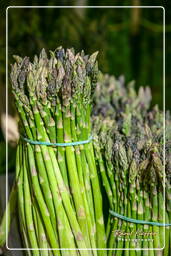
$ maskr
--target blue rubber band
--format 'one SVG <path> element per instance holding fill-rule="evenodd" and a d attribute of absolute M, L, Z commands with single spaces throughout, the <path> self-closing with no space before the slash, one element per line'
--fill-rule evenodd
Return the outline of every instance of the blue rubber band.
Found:
<path fill-rule="evenodd" d="M 22 139 L 27 142 L 34 145 L 40 145 L 53 146 L 57 146 L 61 147 L 72 146 L 80 145 L 89 143 L 90 141 L 91 143 L 92 137 L 91 135 L 87 140 L 74 142 L 54 143 L 49 142 L 37 141 L 29 139 L 25 137 L 21 136 Z"/>
<path fill-rule="evenodd" d="M 130 218 L 127 217 L 119 214 L 111 210 L 109 210 L 109 213 L 114 216 L 126 221 L 138 224 L 150 225 L 157 226 L 165 227 L 167 226 L 171 226 L 171 224 L 168 224 L 156 222 L 151 222 L 142 220 L 138 220 Z"/>

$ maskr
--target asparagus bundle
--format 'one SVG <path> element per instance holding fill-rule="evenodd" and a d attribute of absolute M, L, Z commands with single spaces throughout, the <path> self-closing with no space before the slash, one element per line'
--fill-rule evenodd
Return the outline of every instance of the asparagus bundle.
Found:
<path fill-rule="evenodd" d="M 69 143 L 88 140 L 91 135 L 90 112 L 91 114 L 91 98 L 96 82 L 98 72 L 98 68 L 96 59 L 97 53 L 87 56 L 83 52 L 75 54 L 73 49 L 68 49 L 65 51 L 62 47 L 58 47 L 54 52 L 50 52 L 50 59 L 43 48 L 39 57 L 35 56 L 33 63 L 29 61 L 29 57 L 22 58 L 15 56 L 16 62 L 12 67 L 11 77 L 12 87 L 16 105 L 20 118 L 20 128 L 21 138 L 18 144 L 16 166 L 18 213 L 25 248 L 41 248 L 45 250 L 28 250 L 28 255 L 101 255 L 106 253 L 101 251 L 91 250 L 93 248 L 105 248 L 105 237 L 102 207 L 102 199 L 94 157 L 92 142 L 86 144 L 54 147 L 46 145 L 49 143 Z M 59 248 L 68 248 L 68 250 L 60 251 Z M 71 252 L 69 249 L 75 249 Z M 48 248 L 53 250 L 46 250 Z"/>
<path fill-rule="evenodd" d="M 163 115 L 156 106 L 151 112 L 149 109 L 151 97 L 149 88 L 140 88 L 137 96 L 132 82 L 125 88 L 123 78 L 117 81 L 112 77 L 105 76 L 98 85 L 95 93 L 94 120 L 94 133 L 99 135 L 95 137 L 94 145 L 97 164 L 106 193 L 108 197 L 109 207 L 114 212 L 133 219 L 167 223 L 171 222 L 169 215 L 170 209 L 170 197 L 169 158 L 166 154 L 167 163 L 166 168 L 166 208 L 164 202 L 163 151 Z M 129 248 L 133 249 L 138 248 L 164 248 L 164 227 L 136 224 L 122 220 L 118 217 L 114 217 L 110 214 L 106 229 L 108 241 L 107 248 Z M 127 251 L 117 250 L 114 255 L 163 255 L 161 251 L 157 251 L 153 250 L 135 250 Z M 169 237 L 170 229 L 166 226 L 166 246 L 164 251 L 164 255 L 169 255 Z M 166 148 L 170 149 L 169 135 L 166 144 Z M 167 117 L 167 126 L 170 127 L 170 121 Z M 166 211 L 166 221 L 164 217 L 164 207 Z M 114 254 L 110 250 L 109 255 Z M 100 90 L 103 85 L 103 91 Z"/>

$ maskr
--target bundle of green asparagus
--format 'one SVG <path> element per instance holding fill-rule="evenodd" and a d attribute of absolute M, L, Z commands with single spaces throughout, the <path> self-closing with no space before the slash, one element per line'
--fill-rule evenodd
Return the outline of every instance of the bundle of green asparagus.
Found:
<path fill-rule="evenodd" d="M 171 139 L 170 127 L 171 123 L 168 115 L 166 121 L 168 129 L 166 139 L 166 178 L 164 175 L 163 130 L 163 114 L 159 110 L 157 106 L 150 111 L 149 109 L 151 97 L 149 88 L 140 88 L 137 94 L 134 88 L 134 84 L 132 81 L 126 88 L 122 76 L 118 81 L 114 77 L 102 76 L 101 82 L 97 86 L 94 99 L 95 102 L 93 111 L 94 113 L 93 121 L 94 139 L 94 145 L 97 164 L 101 178 L 101 182 L 105 189 L 108 199 L 110 212 L 106 229 L 108 242 L 107 243 L 108 248 L 124 249 L 129 248 L 133 250 L 118 250 L 114 252 L 109 251 L 108 255 L 149 255 L 164 255 L 169 256 L 170 246 L 169 241 L 170 229 L 153 225 L 136 224 L 116 217 L 116 213 L 131 219 L 142 220 L 150 222 L 167 223 L 171 222 L 170 213 L 170 161 L 169 155 Z M 163 254 L 161 250 L 154 250 L 164 247 L 164 232 L 165 234 L 165 249 Z M 166 187 L 166 206 L 165 203 L 164 190 Z M 141 248 L 152 249 L 150 250 L 137 250 Z"/>
<path fill-rule="evenodd" d="M 22 58 L 15 56 L 16 62 L 12 67 L 11 77 L 13 94 L 14 94 L 16 106 L 20 117 L 20 131 L 21 137 L 18 145 L 17 154 L 16 171 L 18 212 L 23 240 L 25 248 L 41 248 L 45 250 L 28 250 L 28 255 L 100 255 L 105 252 L 93 250 L 91 248 L 105 248 L 106 246 L 104 225 L 102 207 L 102 198 L 95 163 L 93 148 L 90 140 L 91 132 L 90 116 L 91 110 L 91 98 L 96 82 L 98 72 L 98 68 L 96 59 L 97 53 L 87 56 L 83 52 L 75 54 L 73 49 L 68 49 L 65 51 L 62 47 L 58 47 L 54 52 L 50 52 L 50 59 L 43 48 L 39 57 L 35 56 L 33 62 L 30 62 L 28 57 Z M 60 146 L 47 145 L 49 143 L 61 143 Z M 90 141 L 84 145 L 82 141 Z M 68 250 L 58 250 L 62 248 L 68 248 Z M 72 144 L 79 141 L 78 145 Z M 48 248 L 53 250 L 46 250 Z"/>

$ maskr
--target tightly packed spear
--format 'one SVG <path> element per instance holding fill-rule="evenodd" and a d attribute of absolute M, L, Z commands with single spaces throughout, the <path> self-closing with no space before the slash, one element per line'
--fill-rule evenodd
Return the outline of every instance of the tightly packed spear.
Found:
<path fill-rule="evenodd" d="M 35 56 L 33 62 L 30 62 L 28 57 L 22 58 L 15 56 L 16 62 L 12 67 L 11 77 L 12 87 L 16 105 L 20 118 L 20 130 L 21 138 L 18 145 L 17 154 L 16 170 L 18 211 L 21 229 L 22 239 L 26 248 L 41 248 L 45 250 L 28 250 L 28 255 L 93 255 L 105 255 L 105 252 L 101 251 L 91 250 L 93 248 L 105 248 L 105 234 L 102 207 L 102 198 L 95 163 L 93 150 L 91 141 L 87 144 L 71 146 L 55 147 L 46 145 L 46 143 L 68 143 L 84 141 L 89 139 L 91 135 L 90 112 L 91 114 L 91 97 L 96 81 L 98 70 L 96 58 L 97 52 L 90 56 L 85 56 L 83 51 L 77 54 L 71 49 L 64 50 L 60 47 L 53 52 L 52 51 L 49 59 L 43 49 L 39 57 Z M 58 250 L 62 248 L 68 248 L 68 250 Z M 48 248 L 53 250 L 46 250 Z"/>
<path fill-rule="evenodd" d="M 110 212 L 106 229 L 107 237 L 107 247 L 121 250 L 109 251 L 107 255 L 126 255 L 157 256 L 162 255 L 169 256 L 171 249 L 171 234 L 169 227 L 161 227 L 153 225 L 136 224 L 116 217 L 115 213 L 119 214 L 126 217 L 142 221 L 165 223 L 171 223 L 170 209 L 171 195 L 170 188 L 171 182 L 170 175 L 171 171 L 170 166 L 171 138 L 171 123 L 169 113 L 166 117 L 166 177 L 164 177 L 164 141 L 163 115 L 156 105 L 151 111 L 149 109 L 151 96 L 149 88 L 140 88 L 138 94 L 135 91 L 133 82 L 125 86 L 123 76 L 118 80 L 105 74 L 98 84 L 95 92 L 93 113 L 94 145 L 96 157 L 96 161 L 101 178 L 101 182 L 105 190 L 108 200 Z M 166 189 L 166 201 L 163 194 Z M 156 250 L 164 247 L 165 244 L 165 250 Z M 131 248 L 133 250 L 122 250 L 127 248 Z M 144 248 L 152 250 L 141 250 Z"/>

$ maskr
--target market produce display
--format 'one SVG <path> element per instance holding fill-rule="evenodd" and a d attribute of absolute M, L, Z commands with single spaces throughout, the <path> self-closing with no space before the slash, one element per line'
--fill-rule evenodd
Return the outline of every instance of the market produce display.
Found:
<path fill-rule="evenodd" d="M 170 186 L 171 182 L 170 175 L 170 156 L 171 150 L 170 146 L 171 140 L 171 136 L 170 127 L 171 123 L 169 113 L 166 116 L 166 177 L 164 177 L 164 141 L 163 114 L 156 105 L 151 111 L 149 108 L 151 99 L 150 88 L 140 88 L 138 93 L 135 92 L 134 81 L 125 86 L 123 77 L 117 80 L 113 77 L 105 76 L 101 76 L 101 80 L 98 84 L 95 92 L 93 113 L 94 117 L 93 123 L 94 127 L 94 144 L 97 164 L 101 177 L 101 181 L 105 189 L 108 198 L 110 211 L 107 229 L 107 248 L 164 248 L 164 227 L 156 225 L 147 225 L 137 224 L 115 217 L 117 213 L 123 216 L 137 220 L 143 220 L 158 223 L 171 223 L 170 208 Z M 170 255 L 171 243 L 170 229 L 168 225 L 165 229 L 165 243 L 166 245 L 164 254 L 160 251 L 127 251 L 123 252 L 118 250 L 114 255 Z M 164 199 L 164 187 L 166 190 L 166 200 Z M 164 215 L 165 209 L 165 200 L 166 202 L 166 220 Z M 113 255 L 111 250 L 108 255 Z"/>
<path fill-rule="evenodd" d="M 141 87 L 137 94 L 133 81 L 126 85 L 123 76 L 118 79 L 108 75 L 104 75 L 99 72 L 96 58 L 97 52 L 89 56 L 82 51 L 76 54 L 73 49 L 64 49 L 59 47 L 48 56 L 44 50 L 31 61 L 26 57 L 14 56 L 16 63 L 12 65 L 11 78 L 12 89 L 19 116 L 19 123 L 20 139 L 18 143 L 16 162 L 16 177 L 7 208 L 0 227 L 0 246 L 4 245 L 6 237 L 6 214 L 8 214 L 8 231 L 15 208 L 18 216 L 23 247 L 27 256 L 69 255 L 92 256 L 170 256 L 171 241 L 170 226 L 162 226 L 171 223 L 171 120 L 170 113 L 166 113 L 166 138 L 164 141 L 164 116 L 157 106 L 150 108 L 151 98 L 150 89 Z M 166 245 L 164 250 L 156 250 L 164 247 L 164 240 Z M 146 248 L 151 250 L 141 250 Z"/>

